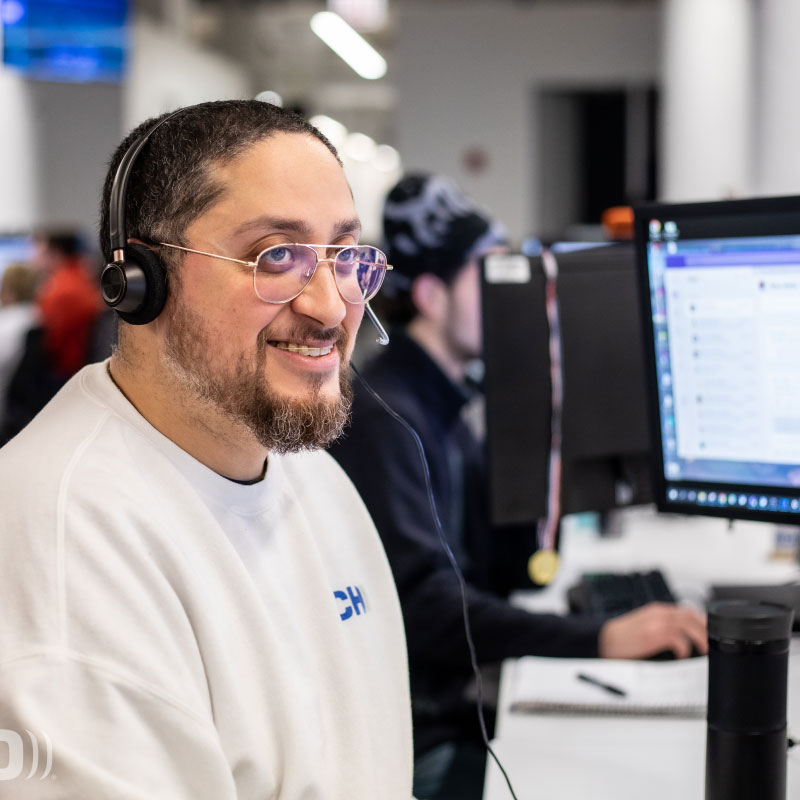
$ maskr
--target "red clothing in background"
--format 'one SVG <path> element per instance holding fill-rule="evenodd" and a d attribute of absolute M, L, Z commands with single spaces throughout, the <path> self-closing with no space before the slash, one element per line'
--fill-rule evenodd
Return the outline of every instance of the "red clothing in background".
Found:
<path fill-rule="evenodd" d="M 69 377 L 87 363 L 88 346 L 93 324 L 101 309 L 101 299 L 98 284 L 92 280 L 80 259 L 72 259 L 46 279 L 40 290 L 37 300 L 40 309 L 42 326 L 44 330 L 44 346 L 55 371 L 65 377 Z"/>

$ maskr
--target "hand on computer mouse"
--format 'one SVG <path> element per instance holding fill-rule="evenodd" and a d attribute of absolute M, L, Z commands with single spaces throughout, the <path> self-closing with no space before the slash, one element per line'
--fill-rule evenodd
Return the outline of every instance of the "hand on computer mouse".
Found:
<path fill-rule="evenodd" d="M 686 658 L 694 653 L 707 654 L 707 635 L 705 615 L 687 606 L 661 603 L 650 603 L 635 610 L 608 620 L 600 630 L 598 646 L 600 658 L 645 659 L 670 650 L 676 658 Z"/>

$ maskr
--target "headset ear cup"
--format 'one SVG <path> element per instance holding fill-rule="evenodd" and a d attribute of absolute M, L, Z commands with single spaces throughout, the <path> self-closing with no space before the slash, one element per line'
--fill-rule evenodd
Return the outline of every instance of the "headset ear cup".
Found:
<path fill-rule="evenodd" d="M 142 244 L 128 244 L 125 250 L 125 266 L 140 269 L 145 281 L 144 297 L 141 305 L 135 310 L 127 312 L 118 311 L 119 317 L 127 323 L 135 325 L 146 324 L 156 319 L 164 307 L 168 293 L 168 283 L 166 270 L 159 256 L 151 249 Z"/>

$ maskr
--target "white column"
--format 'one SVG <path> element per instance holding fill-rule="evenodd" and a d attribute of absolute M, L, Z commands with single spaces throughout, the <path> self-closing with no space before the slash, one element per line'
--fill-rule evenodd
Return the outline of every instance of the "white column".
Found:
<path fill-rule="evenodd" d="M 800 4 L 795 0 L 761 0 L 759 48 L 759 93 L 757 150 L 757 190 L 763 194 L 800 194 L 800 86 L 797 81 L 800 74 L 800 43 L 797 38 L 800 27 Z"/>
<path fill-rule="evenodd" d="M 715 199 L 749 195 L 753 189 L 753 132 L 755 127 L 753 98 L 754 16 L 751 0 L 667 0 L 664 8 L 662 133 L 661 196 L 667 201 Z"/>
<path fill-rule="evenodd" d="M 38 219 L 40 195 L 39 182 L 38 155 L 35 146 L 36 125 L 33 103 L 28 81 L 0 67 L 0 102 L 3 123 L 0 127 L 0 233 L 29 230 Z"/>

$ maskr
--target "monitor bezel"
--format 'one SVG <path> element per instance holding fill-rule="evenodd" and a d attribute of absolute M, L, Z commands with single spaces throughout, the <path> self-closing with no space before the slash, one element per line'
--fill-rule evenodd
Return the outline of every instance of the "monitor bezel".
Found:
<path fill-rule="evenodd" d="M 668 495 L 668 482 L 664 473 L 664 459 L 655 336 L 647 250 L 650 218 L 695 218 L 716 216 L 721 218 L 748 215 L 766 216 L 782 213 L 797 213 L 798 225 L 796 230 L 783 233 L 800 235 L 800 195 L 783 195 L 724 200 L 673 203 L 663 202 L 641 204 L 634 207 L 634 236 L 640 304 L 645 341 L 645 373 L 647 380 L 647 413 L 651 439 L 651 469 L 656 507 L 661 512 L 766 522 L 800 526 L 800 513 L 789 512 L 735 505 L 702 505 L 670 499 Z M 782 488 L 777 493 L 775 487 L 749 484 L 727 484 L 738 493 L 770 495 L 777 494 L 800 498 L 800 488 Z M 678 487 L 682 483 L 694 490 L 720 491 L 720 483 L 693 481 L 669 481 L 671 485 Z M 772 232 L 759 234 L 750 230 L 742 232 L 742 236 L 776 235 Z"/>

